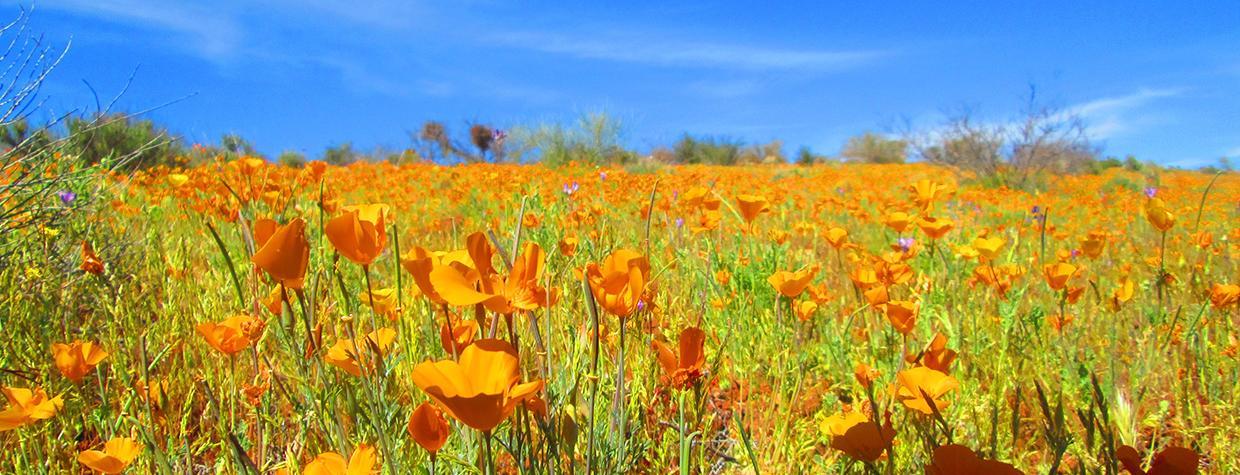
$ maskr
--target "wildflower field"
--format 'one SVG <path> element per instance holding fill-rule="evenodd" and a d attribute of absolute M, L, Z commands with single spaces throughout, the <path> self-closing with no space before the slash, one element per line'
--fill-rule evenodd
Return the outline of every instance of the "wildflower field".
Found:
<path fill-rule="evenodd" d="M 37 206 L 61 219 L 17 229 L 25 243 L 1 271 L 0 470 L 6 473 L 546 473 L 1186 474 L 1240 472 L 1240 182 L 1234 174 L 1110 169 L 1102 173 L 1055 177 L 1038 193 L 981 185 L 946 168 L 927 165 L 687 166 L 640 170 L 579 166 L 322 164 L 296 169 L 245 157 L 192 168 L 93 173 Z"/>

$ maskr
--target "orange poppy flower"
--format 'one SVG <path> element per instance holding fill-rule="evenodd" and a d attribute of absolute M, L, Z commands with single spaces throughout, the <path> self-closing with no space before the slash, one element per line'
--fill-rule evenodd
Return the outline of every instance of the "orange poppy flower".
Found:
<path fill-rule="evenodd" d="M 1081 252 L 1091 259 L 1097 258 L 1101 255 L 1105 247 L 1107 234 L 1102 231 L 1090 231 L 1085 239 L 1081 240 Z"/>
<path fill-rule="evenodd" d="M 1186 448 L 1170 446 L 1165 448 L 1154 457 L 1149 470 L 1142 470 L 1141 465 L 1142 458 L 1136 449 L 1130 446 L 1124 445 L 1117 450 L 1116 457 L 1130 474 L 1135 475 L 1194 475 L 1198 473 L 1199 461 L 1200 457 L 1195 451 Z"/>
<path fill-rule="evenodd" d="M 65 377 L 76 383 L 81 381 L 97 365 L 109 355 L 98 344 L 78 340 L 68 344 L 54 343 L 52 349 L 55 365 Z"/>
<path fill-rule="evenodd" d="M 509 417 L 517 404 L 534 395 L 544 385 L 542 380 L 525 383 L 520 383 L 519 363 L 516 350 L 505 341 L 493 339 L 481 339 L 461 350 L 459 363 L 450 359 L 433 362 L 423 362 L 413 367 L 412 378 L 415 384 L 424 391 L 451 415 L 463 423 L 482 432 L 489 433 L 500 423 Z"/>
<path fill-rule="evenodd" d="M 899 333 L 907 335 L 914 329 L 919 311 L 919 307 L 914 301 L 894 300 L 884 304 L 884 312 L 895 330 Z"/>
<path fill-rule="evenodd" d="M 377 314 L 392 318 L 396 318 L 397 308 L 397 297 L 395 289 L 391 288 L 384 288 L 371 291 L 362 291 L 357 295 L 361 304 L 371 309 Z"/>
<path fill-rule="evenodd" d="M 901 371 L 896 375 L 900 385 L 897 389 L 897 398 L 908 408 L 929 415 L 934 413 L 923 396 L 923 392 L 929 396 L 939 410 L 946 408 L 951 403 L 941 398 L 960 384 L 956 379 L 942 372 L 924 366 L 920 366 Z"/>
<path fill-rule="evenodd" d="M 1005 245 L 1005 241 L 999 237 L 979 237 L 974 240 L 971 247 L 976 250 L 979 256 L 989 261 L 994 261 L 998 254 Z"/>
<path fill-rule="evenodd" d="M 818 266 L 812 266 L 795 272 L 785 271 L 777 271 L 767 279 L 768 283 L 783 296 L 790 298 L 794 298 L 798 296 L 808 287 L 818 270 Z"/>
<path fill-rule="evenodd" d="M 1135 284 L 1128 276 L 1124 276 L 1120 280 L 1117 286 L 1113 291 L 1110 301 L 1110 307 L 1112 311 L 1118 311 L 1122 305 L 1132 299 L 1135 293 Z"/>
<path fill-rule="evenodd" d="M 948 340 L 946 336 L 941 333 L 936 333 L 936 335 L 923 355 L 921 361 L 923 365 L 927 367 L 943 373 L 949 373 L 950 366 L 956 357 L 958 353 L 946 347 Z"/>
<path fill-rule="evenodd" d="M 941 238 L 954 227 L 954 222 L 945 218 L 939 218 L 927 216 L 923 216 L 918 222 L 919 228 L 930 238 L 936 240 Z"/>
<path fill-rule="evenodd" d="M 310 247 L 305 235 L 305 222 L 300 218 L 295 218 L 286 225 L 275 228 L 251 258 L 252 263 L 265 271 L 275 280 L 282 283 L 289 288 L 301 288 L 308 265 Z M 256 240 L 258 237 L 258 231 L 256 226 Z"/>
<path fill-rule="evenodd" d="M 799 320 L 804 321 L 810 321 L 818 309 L 818 304 L 813 300 L 804 300 L 797 303 L 794 307 L 795 313 Z"/>
<path fill-rule="evenodd" d="M 95 253 L 91 245 L 87 242 L 83 240 L 81 249 L 82 261 L 79 269 L 90 274 L 101 275 L 104 271 L 104 263 Z"/>
<path fill-rule="evenodd" d="M 1044 266 L 1044 274 L 1047 282 L 1051 289 L 1057 291 L 1064 289 L 1069 279 L 1078 273 L 1079 268 L 1072 264 L 1064 262 L 1059 262 Z"/>
<path fill-rule="evenodd" d="M 834 430 L 844 429 L 842 433 L 831 437 L 831 447 L 843 452 L 853 459 L 866 462 L 873 462 L 879 459 L 891 445 L 895 437 L 896 433 L 888 415 L 886 422 L 881 428 L 873 421 L 861 414 L 852 416 L 842 416 L 840 420 L 833 422 Z M 860 414 L 858 411 L 852 414 Z"/>
<path fill-rule="evenodd" d="M 11 430 L 37 421 L 52 418 L 63 406 L 63 400 L 60 396 L 49 398 L 42 388 L 31 389 L 10 387 L 0 387 L 0 391 L 8 401 L 8 407 L 0 413 L 0 432 Z"/>
<path fill-rule="evenodd" d="M 845 229 L 838 227 L 831 227 L 826 233 L 825 237 L 829 244 L 834 248 L 839 249 L 843 246 L 848 243 L 848 233 Z"/>
<path fill-rule="evenodd" d="M 441 325 L 440 338 L 441 345 L 447 355 L 459 354 L 459 352 L 472 343 L 479 332 L 479 323 L 474 320 L 458 320 L 450 328 L 446 321 Z"/>
<path fill-rule="evenodd" d="M 417 444 L 428 452 L 433 461 L 436 457 L 438 452 L 445 444 L 450 433 L 450 428 L 439 409 L 429 402 L 423 402 L 412 413 L 407 426 L 407 431 Z"/>
<path fill-rule="evenodd" d="M 451 265 L 434 266 L 429 274 L 429 280 L 439 296 L 451 305 L 468 306 L 479 304 L 496 313 L 510 314 L 518 310 L 532 310 L 553 304 L 553 296 L 540 285 L 545 256 L 541 248 L 535 243 L 527 243 L 524 250 L 514 263 L 511 272 L 506 278 L 493 272 L 490 265 L 491 251 L 485 237 L 479 232 L 469 237 L 469 251 L 477 270 L 473 272 Z"/>
<path fill-rule="evenodd" d="M 196 330 L 212 347 L 225 354 L 231 355 L 241 351 L 250 346 L 262 332 L 263 322 L 249 315 L 239 315 L 227 319 L 219 323 L 208 322 L 197 325 Z"/>
<path fill-rule="evenodd" d="M 1217 309 L 1222 309 L 1230 305 L 1236 305 L 1240 300 L 1240 285 L 1236 284 L 1226 284 L 1216 283 L 1211 287 L 1210 299 L 1213 306 Z"/>
<path fill-rule="evenodd" d="M 896 211 L 887 214 L 884 218 L 883 224 L 894 231 L 898 234 L 904 232 L 912 222 L 912 218 L 908 213 L 901 211 Z"/>
<path fill-rule="evenodd" d="M 436 290 L 430 279 L 430 272 L 443 261 L 443 253 L 434 253 L 421 247 L 415 247 L 400 257 L 401 266 L 412 275 L 415 283 L 421 293 L 434 303 L 441 304 L 446 303 Z"/>
<path fill-rule="evenodd" d="M 705 357 L 703 346 L 706 336 L 701 329 L 693 327 L 683 329 L 679 336 L 679 356 L 666 344 L 657 340 L 652 340 L 651 344 L 668 381 L 673 388 L 686 388 L 691 386 L 702 376 L 705 363 Z"/>
<path fill-rule="evenodd" d="M 858 363 L 854 370 L 854 377 L 863 387 L 867 388 L 871 387 L 873 383 L 880 375 L 876 369 L 864 363 Z"/>
<path fill-rule="evenodd" d="M 601 265 L 592 262 L 587 266 L 586 275 L 595 300 L 601 308 L 618 317 L 626 317 L 636 311 L 649 278 L 650 267 L 647 259 L 635 251 L 627 249 L 617 249 L 605 258 Z"/>
<path fill-rule="evenodd" d="M 1176 219 L 1175 215 L 1171 213 L 1162 199 L 1158 198 L 1149 198 L 1145 205 L 1145 212 L 1147 220 L 1157 229 L 1164 232 L 1168 230 L 1174 226 Z"/>
<path fill-rule="evenodd" d="M 747 226 L 752 226 L 753 221 L 761 214 L 770 210 L 769 203 L 765 197 L 756 195 L 743 194 L 738 196 L 737 195 L 738 209 Z"/>
<path fill-rule="evenodd" d="M 575 253 L 577 247 L 579 243 L 579 238 L 571 235 L 563 238 L 558 244 L 558 248 L 561 254 L 566 257 L 572 257 Z"/>
<path fill-rule="evenodd" d="M 876 307 L 884 304 L 889 301 L 889 296 L 888 287 L 885 285 L 877 285 L 864 291 L 863 296 L 870 305 Z"/>
<path fill-rule="evenodd" d="M 368 266 L 384 251 L 387 243 L 387 231 L 386 224 L 389 218 L 389 206 L 385 204 L 350 205 L 342 208 L 343 213 L 327 222 L 324 231 L 329 240 L 339 253 L 359 265 Z"/>
<path fill-rule="evenodd" d="M 928 210 L 931 206 L 939 193 L 946 190 L 948 186 L 926 179 L 922 179 L 909 186 L 909 188 L 913 195 L 913 199 L 916 204 L 924 210 Z"/>
<path fill-rule="evenodd" d="M 379 328 L 362 338 L 337 340 L 324 356 L 326 362 L 341 369 L 354 376 L 361 376 L 363 366 L 368 370 L 374 367 L 378 360 L 382 358 L 394 342 L 396 335 L 395 329 L 387 328 Z"/>
<path fill-rule="evenodd" d="M 334 452 L 328 452 L 320 454 L 316 458 L 306 465 L 303 471 L 303 475 L 371 475 L 374 471 L 374 466 L 377 461 L 377 454 L 375 448 L 366 444 L 359 444 L 347 462 L 342 455 Z"/>
<path fill-rule="evenodd" d="M 931 464 L 925 466 L 925 475 L 1023 475 L 1023 473 L 1010 464 L 980 458 L 969 448 L 959 445 L 952 444 L 940 446 L 934 450 Z"/>
<path fill-rule="evenodd" d="M 93 470 L 106 474 L 118 474 L 123 472 L 141 452 L 144 447 L 132 438 L 124 437 L 117 437 L 109 440 L 105 445 L 103 451 L 93 450 L 88 450 L 80 452 L 77 458 L 79 462 Z"/>

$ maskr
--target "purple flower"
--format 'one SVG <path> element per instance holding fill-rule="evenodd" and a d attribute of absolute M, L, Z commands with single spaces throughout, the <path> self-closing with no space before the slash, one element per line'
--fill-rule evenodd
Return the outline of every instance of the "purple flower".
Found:
<path fill-rule="evenodd" d="M 1078 257 L 1080 255 L 1081 251 L 1078 249 L 1072 249 L 1071 253 L 1071 257 L 1074 258 Z"/>
<path fill-rule="evenodd" d="M 1034 206 L 1033 206 L 1031 210 L 1031 214 L 1036 215 L 1037 215 L 1041 212 L 1040 206 L 1036 205 Z"/>
<path fill-rule="evenodd" d="M 601 180 L 605 180 L 607 177 L 607 173 L 604 171 L 603 171 L 599 173 L 600 179 Z"/>
<path fill-rule="evenodd" d="M 682 217 L 678 217 L 675 222 L 675 223 L 678 229 L 679 228 L 683 227 L 684 223 L 684 218 Z"/>
<path fill-rule="evenodd" d="M 639 300 L 638 304 L 637 305 L 637 311 L 639 312 L 644 310 L 646 305 L 645 304 L 644 300 Z"/>
<path fill-rule="evenodd" d="M 503 142 L 506 138 L 508 134 L 504 131 L 500 129 L 493 129 L 492 133 L 494 142 Z"/>
<path fill-rule="evenodd" d="M 579 188 L 579 184 L 574 181 L 571 186 L 567 183 L 563 184 L 562 189 L 563 193 L 567 195 L 571 195 L 576 192 Z"/>
<path fill-rule="evenodd" d="M 1144 193 L 1148 198 L 1154 198 L 1156 195 L 1158 190 L 1154 187 L 1149 187 L 1145 188 Z"/>
<path fill-rule="evenodd" d="M 57 196 L 59 197 L 63 204 L 67 205 L 76 199 L 77 195 L 73 192 L 69 190 L 58 191 Z"/>
<path fill-rule="evenodd" d="M 900 247 L 904 252 L 908 252 L 915 242 L 915 240 L 911 237 L 900 237 L 897 242 Z"/>

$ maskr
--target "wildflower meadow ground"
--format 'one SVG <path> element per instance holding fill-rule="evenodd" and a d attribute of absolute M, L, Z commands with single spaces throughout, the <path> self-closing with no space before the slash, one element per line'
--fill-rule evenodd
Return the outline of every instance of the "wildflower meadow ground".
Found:
<path fill-rule="evenodd" d="M 252 474 L 557 473 L 1174 474 L 1240 472 L 1240 182 L 1233 173 L 1107 171 L 1051 178 L 1040 191 L 1007 190 L 932 165 L 683 166 L 638 170 L 589 166 L 380 164 L 282 166 L 245 156 L 191 168 L 96 173 L 45 205 L 70 210 L 56 224 L 21 227 L 24 244 L 1 269 L 0 470 L 6 473 L 223 473 Z"/>

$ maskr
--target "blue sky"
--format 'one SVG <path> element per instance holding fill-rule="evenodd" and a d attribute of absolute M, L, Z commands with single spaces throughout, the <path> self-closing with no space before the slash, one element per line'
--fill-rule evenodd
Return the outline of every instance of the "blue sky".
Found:
<path fill-rule="evenodd" d="M 874 3 L 777 2 L 759 7 L 750 1 L 674 5 L 630 2 L 376 1 L 295 0 L 187 2 L 175 0 L 42 0 L 31 24 L 55 45 L 72 41 L 71 51 L 44 89 L 46 113 L 95 109 L 88 83 L 103 97 L 117 93 L 137 67 L 133 83 L 117 107 L 137 111 L 192 94 L 184 100 L 155 111 L 151 116 L 194 142 L 216 142 L 223 132 L 240 133 L 268 155 L 294 149 L 315 156 L 327 145 L 351 142 L 360 148 L 409 146 L 406 132 L 433 118 L 459 129 L 473 121 L 505 126 L 572 120 L 584 112 L 604 110 L 622 120 L 627 143 L 641 150 L 672 142 L 684 132 L 725 136 L 756 143 L 781 138 L 790 153 L 802 145 L 833 155 L 850 136 L 869 130 L 894 131 L 903 123 L 934 124 L 946 110 L 968 105 L 987 121 L 1006 121 L 1017 113 L 1032 83 L 1049 103 L 1082 114 L 1105 153 L 1188 167 L 1215 163 L 1220 156 L 1240 157 L 1240 5 L 1235 2 L 906 2 L 891 6 Z M 5 1 L 6 10 L 15 15 L 19 3 Z"/>

